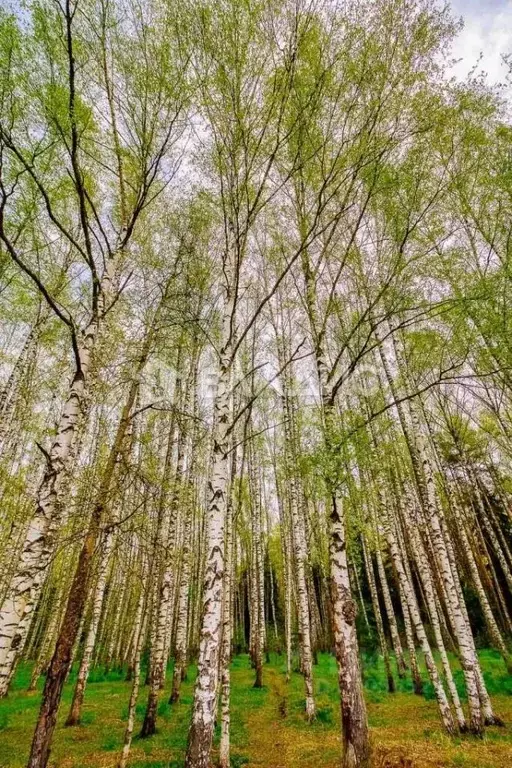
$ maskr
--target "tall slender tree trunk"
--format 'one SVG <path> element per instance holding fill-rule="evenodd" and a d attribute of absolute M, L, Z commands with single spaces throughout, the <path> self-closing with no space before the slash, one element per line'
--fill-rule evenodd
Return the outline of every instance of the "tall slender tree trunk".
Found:
<path fill-rule="evenodd" d="M 85 540 L 81 549 L 55 651 L 47 673 L 39 714 L 35 729 L 27 768 L 46 768 L 63 688 L 70 666 L 73 649 L 81 623 L 89 587 L 90 576 L 95 551 L 109 497 L 118 460 L 124 446 L 125 439 L 130 423 L 132 409 L 136 399 L 140 383 L 140 376 L 148 359 L 152 343 L 151 334 L 148 334 L 144 343 L 122 412 L 121 417 L 106 465 L 97 499 L 94 505 Z"/>
<path fill-rule="evenodd" d="M 37 493 L 36 510 L 29 524 L 16 572 L 0 610 L 0 695 L 5 695 L 14 665 L 17 659 L 17 650 L 23 643 L 28 630 L 29 618 L 40 596 L 44 576 L 53 551 L 55 533 L 59 524 L 58 492 L 74 440 L 88 381 L 92 355 L 97 335 L 98 325 L 96 320 L 84 333 L 79 350 L 80 366 L 76 371 L 60 419 L 56 434 L 47 457 L 47 466 Z"/>
<path fill-rule="evenodd" d="M 141 657 L 144 640 L 144 616 L 146 604 L 145 579 L 143 575 L 143 577 L 134 624 L 134 656 L 132 688 L 128 708 L 128 716 L 122 751 L 118 764 L 118 768 L 126 768 L 133 735 L 135 719 L 136 707 L 140 683 L 141 661 Z"/>
<path fill-rule="evenodd" d="M 359 605 L 362 612 L 366 627 L 369 631 L 370 625 L 368 617 L 368 614 L 364 600 L 362 591 L 360 577 L 359 578 L 357 567 L 353 566 L 352 570 L 354 581 L 356 585 L 356 588 L 359 599 Z"/>
<path fill-rule="evenodd" d="M 376 560 L 385 608 L 393 646 L 399 677 L 404 677 L 407 667 L 404 657 L 395 614 L 388 583 L 381 551 L 380 547 L 377 547 L 376 554 Z"/>
<path fill-rule="evenodd" d="M 206 520 L 206 564 L 204 576 L 202 612 L 199 649 L 198 667 L 191 724 L 185 763 L 185 768 L 208 768 L 214 728 L 218 685 L 219 657 L 221 649 L 224 569 L 224 529 L 227 500 L 229 465 L 229 441 L 228 432 L 231 415 L 231 395 L 233 324 L 235 312 L 233 293 L 233 272 L 234 256 L 228 248 L 224 265 L 226 277 L 223 318 L 222 343 L 219 360 L 219 376 L 214 406 L 214 419 L 212 464 L 208 487 L 208 500 Z"/>
<path fill-rule="evenodd" d="M 81 716 L 83 701 L 99 624 L 103 603 L 107 578 L 109 562 L 114 542 L 114 535 L 111 529 L 105 533 L 100 552 L 100 561 L 96 586 L 94 593 L 91 618 L 80 665 L 72 702 L 66 725 L 70 726 L 79 724 Z"/>
<path fill-rule="evenodd" d="M 173 564 L 178 506 L 183 469 L 185 433 L 182 425 L 178 437 L 177 454 L 173 492 L 168 504 L 168 496 L 169 477 L 171 470 L 174 441 L 174 419 L 167 450 L 162 487 L 159 503 L 159 518 L 162 522 L 160 534 L 163 540 L 157 544 L 162 555 L 157 561 L 157 576 L 161 573 L 155 606 L 156 614 L 156 623 L 154 641 L 151 650 L 149 690 L 147 706 L 140 737 L 147 737 L 156 733 L 156 723 L 158 699 L 158 693 L 163 683 L 165 675 L 166 653 L 169 608 L 172 595 Z M 178 380 L 174 401 L 176 408 L 182 408 L 181 385 Z"/>
<path fill-rule="evenodd" d="M 32 377 L 37 358 L 39 339 L 43 324 L 47 318 L 39 314 L 27 337 L 6 383 L 0 392 L 0 446 L 4 455 L 5 455 L 16 432 L 16 416 L 23 401 L 23 388 Z"/>
<path fill-rule="evenodd" d="M 330 465 L 326 470 L 325 477 L 330 509 L 329 553 L 333 632 L 335 650 L 338 667 L 338 676 L 341 699 L 341 715 L 343 750 L 342 768 L 367 768 L 370 761 L 370 746 L 368 722 L 360 667 L 356 623 L 357 606 L 352 597 L 348 566 L 346 523 L 342 499 L 339 492 L 337 474 Z M 317 307 L 316 277 L 312 269 L 307 248 L 303 248 L 301 262 L 305 285 L 305 297 L 309 323 L 314 346 L 314 354 L 320 393 L 323 441 L 328 464 L 334 466 L 338 463 L 338 450 L 336 444 L 335 403 L 336 393 L 332 390 L 324 344 L 325 327 L 319 322 Z M 297 184 L 298 223 L 302 244 L 308 242 L 303 180 Z"/>
<path fill-rule="evenodd" d="M 419 577 L 423 586 L 424 594 L 437 647 L 440 655 L 444 673 L 448 688 L 455 709 L 459 730 L 464 733 L 467 729 L 466 721 L 444 644 L 435 596 L 435 588 L 431 576 L 431 571 L 426 552 L 415 523 L 406 512 L 407 528 L 412 551 L 417 563 Z"/>
<path fill-rule="evenodd" d="M 290 522 L 290 542 L 293 549 L 297 595 L 300 652 L 301 656 L 301 671 L 304 677 L 305 691 L 305 704 L 306 718 L 310 722 L 314 719 L 316 710 L 314 698 L 311 633 L 308 592 L 306 578 L 307 547 L 305 537 L 304 520 L 299 507 L 297 480 L 295 475 L 296 455 L 295 416 L 291 390 L 291 371 L 287 370 L 282 376 L 283 394 L 283 413 L 285 421 L 285 460 L 287 471 L 287 483 L 289 500 Z M 280 364 L 283 368 L 286 363 L 286 351 L 282 350 L 280 356 Z"/>
<path fill-rule="evenodd" d="M 468 472 L 474 491 L 481 522 L 485 531 L 492 546 L 492 550 L 498 561 L 510 593 L 512 596 L 512 572 L 506 554 L 500 542 L 487 513 L 480 485 L 472 467 L 468 467 Z"/>
<path fill-rule="evenodd" d="M 402 584 L 399 584 L 400 598 L 404 620 L 404 624 L 408 650 L 409 654 L 409 661 L 413 683 L 414 694 L 423 696 L 423 684 L 416 654 L 416 650 L 410 612 L 409 608 Z"/>
<path fill-rule="evenodd" d="M 465 618 L 458 591 L 458 573 L 453 571 L 448 553 L 447 542 L 443 533 L 436 494 L 434 475 L 417 415 L 413 407 L 409 409 L 412 431 L 407 421 L 402 404 L 397 404 L 397 410 L 411 458 L 418 494 L 429 531 L 435 559 L 445 591 L 450 620 L 457 639 L 462 667 L 463 668 L 470 711 L 469 729 L 476 734 L 481 734 L 483 727 L 482 712 L 477 680 L 479 667 L 470 626 Z M 379 349 L 382 366 L 395 401 L 400 400 L 397 396 L 388 358 L 382 344 Z"/>
<path fill-rule="evenodd" d="M 173 703 L 178 702 L 180 697 L 181 683 L 185 674 L 187 662 L 187 631 L 188 625 L 189 603 L 192 559 L 192 531 L 194 500 L 193 495 L 194 471 L 195 467 L 194 458 L 194 453 L 197 446 L 197 442 L 194 438 L 191 445 L 187 484 L 189 492 L 186 501 L 181 571 L 177 602 L 176 647 L 173 674 L 172 691 L 168 702 Z"/>
<path fill-rule="evenodd" d="M 284 484 L 279 479 L 276 465 L 274 465 L 274 470 L 278 499 L 279 519 L 281 530 L 281 547 L 283 567 L 284 607 L 285 641 L 286 663 L 286 681 L 289 682 L 291 674 L 292 656 L 292 629 L 291 631 L 292 619 L 291 615 L 292 609 L 292 569 L 289 539 L 288 523 L 289 515 L 286 511 L 289 503 L 289 492 L 283 498 L 283 490 Z"/>
<path fill-rule="evenodd" d="M 226 512 L 225 531 L 225 560 L 223 608 L 222 645 L 220 663 L 220 678 L 221 688 L 220 692 L 221 730 L 219 749 L 219 768 L 229 768 L 230 764 L 230 690 L 231 686 L 230 673 L 231 649 L 231 625 L 232 621 L 231 606 L 233 543 L 233 528 L 234 498 L 237 464 L 237 456 L 236 447 L 232 447 L 232 455 L 230 489 Z"/>
<path fill-rule="evenodd" d="M 40 596 L 44 576 L 54 548 L 54 537 L 60 522 L 59 490 L 76 439 L 77 429 L 90 384 L 92 360 L 98 337 L 104 323 L 105 310 L 112 291 L 113 279 L 122 252 L 117 249 L 107 262 L 98 287 L 98 306 L 93 312 L 87 325 L 83 331 L 77 331 L 76 358 L 76 367 L 59 421 L 55 437 L 46 456 L 46 468 L 37 492 L 35 512 L 29 524 L 16 571 L 0 610 L 0 696 L 6 694 L 8 682 L 12 676 L 12 668 L 17 659 L 17 649 L 23 645 L 29 625 L 28 617 L 32 612 Z"/>
<path fill-rule="evenodd" d="M 344 749 L 343 756 L 343 768 L 367 768 L 370 763 L 370 748 L 366 707 L 363 693 L 355 621 L 357 609 L 351 594 L 346 549 L 345 522 L 340 499 L 333 495 L 331 501 L 330 557 L 331 575 L 331 589 L 333 613 L 333 630 L 341 696 L 342 736 Z"/>
<path fill-rule="evenodd" d="M 378 636 L 387 676 L 388 686 L 388 690 L 391 694 L 395 692 L 395 684 L 391 668 L 388 649 L 383 624 L 376 585 L 372 561 L 365 540 L 362 538 L 362 547 L 367 577 Z"/>
<path fill-rule="evenodd" d="M 415 594 L 413 585 L 408 578 L 402 561 L 402 557 L 397 543 L 394 526 L 388 514 L 383 521 L 385 535 L 396 571 L 403 590 L 417 638 L 424 655 L 427 668 L 436 696 L 443 724 L 448 733 L 453 734 L 455 729 L 452 713 L 438 671 L 422 621 Z"/>
<path fill-rule="evenodd" d="M 452 569 L 445 539 L 438 514 L 435 487 L 435 483 L 430 464 L 421 436 L 416 432 L 416 443 L 425 481 L 425 503 L 433 548 L 447 596 L 449 609 L 449 616 L 456 634 L 459 648 L 462 668 L 463 668 L 470 711 L 470 730 L 476 734 L 481 734 L 483 725 L 480 697 L 478 692 L 477 671 L 478 662 L 470 626 L 465 618 L 457 588 L 458 575 Z"/>
<path fill-rule="evenodd" d="M 480 575 L 471 544 L 466 531 L 466 525 L 459 504 L 457 497 L 457 490 L 453 481 L 452 481 L 450 498 L 452 509 L 457 526 L 457 530 L 462 546 L 473 584 L 477 593 L 491 642 L 502 655 L 508 670 L 512 675 L 512 660 L 510 654 L 495 618 L 488 598 L 480 577 Z"/>
<path fill-rule="evenodd" d="M 251 631 L 253 647 L 253 660 L 256 673 L 254 687 L 261 688 L 263 684 L 263 658 L 265 639 L 264 577 L 263 566 L 261 519 L 261 504 L 259 480 L 255 463 L 254 446 L 250 443 L 249 468 L 249 475 L 251 490 L 250 518 L 251 522 L 252 567 L 251 574 L 252 596 Z"/>

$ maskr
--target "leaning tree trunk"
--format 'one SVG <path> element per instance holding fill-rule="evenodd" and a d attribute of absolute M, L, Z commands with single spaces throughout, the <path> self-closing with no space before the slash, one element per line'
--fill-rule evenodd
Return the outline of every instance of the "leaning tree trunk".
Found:
<path fill-rule="evenodd" d="M 395 684 L 391 668 L 388 649 L 384 629 L 377 590 L 372 560 L 367 548 L 364 538 L 362 540 L 362 547 L 367 579 L 370 592 L 373 610 L 378 636 L 387 676 L 388 686 L 388 690 L 391 694 L 395 692 Z"/>
<path fill-rule="evenodd" d="M 390 390 L 397 404 L 397 411 L 411 459 L 418 494 L 425 520 L 429 530 L 435 559 L 441 578 L 447 601 L 447 607 L 450 621 L 457 639 L 460 655 L 461 665 L 463 669 L 470 712 L 469 729 L 476 734 L 481 734 L 483 727 L 482 712 L 477 680 L 479 667 L 476 655 L 471 628 L 465 618 L 458 592 L 459 583 L 457 571 L 452 569 L 447 549 L 447 543 L 443 533 L 436 494 L 435 482 L 431 464 L 416 412 L 412 406 L 409 411 L 412 429 L 407 420 L 403 405 L 399 403 L 389 361 L 386 353 L 381 343 L 379 350 L 382 365 Z"/>
<path fill-rule="evenodd" d="M 36 510 L 29 524 L 16 572 L 0 610 L 0 695 L 5 695 L 12 670 L 17 658 L 16 650 L 24 641 L 28 627 L 28 620 L 40 596 L 44 575 L 53 552 L 54 536 L 59 524 L 58 492 L 73 444 L 89 378 L 91 358 L 97 335 L 98 323 L 93 322 L 83 335 L 79 349 L 80 366 L 76 370 L 51 448 L 47 456 L 47 466 L 37 493 Z"/>
<path fill-rule="evenodd" d="M 407 643 L 414 693 L 419 696 L 423 696 L 423 684 L 416 654 L 416 650 L 413 631 L 410 611 L 402 585 L 399 585 L 400 600 L 404 619 L 404 624 Z"/>
<path fill-rule="evenodd" d="M 416 444 L 422 468 L 425 492 L 424 498 L 425 510 L 427 512 L 432 544 L 448 601 L 448 614 L 457 638 L 460 653 L 461 665 L 463 669 L 470 712 L 470 730 L 476 734 L 481 734 L 483 725 L 481 705 L 478 689 L 477 672 L 478 664 L 471 629 L 464 615 L 463 597 L 458 594 L 457 584 L 458 574 L 452 569 L 447 549 L 446 542 L 438 513 L 434 479 L 430 462 L 428 458 L 422 437 L 417 429 L 416 434 Z"/>
<path fill-rule="evenodd" d="M 143 576 L 142 582 L 134 625 L 134 649 L 133 678 L 132 687 L 128 709 L 128 716 L 122 752 L 118 764 L 118 768 L 126 768 L 132 740 L 135 720 L 136 705 L 138 696 L 140 681 L 141 657 L 144 639 L 144 614 L 146 606 L 145 580 Z"/>
<path fill-rule="evenodd" d="M 512 674 L 512 658 L 501 633 L 495 618 L 485 590 L 483 586 L 475 557 L 466 530 L 465 524 L 457 497 L 457 491 L 454 480 L 449 487 L 451 505 L 455 520 L 457 524 L 457 532 L 459 536 L 474 587 L 477 593 L 491 642 L 497 650 L 501 653 L 507 667 L 509 674 Z"/>
<path fill-rule="evenodd" d="M 385 608 L 389 626 L 398 672 L 400 678 L 404 677 L 407 667 L 404 657 L 398 629 L 397 622 L 392 602 L 380 546 L 376 548 L 376 560 Z"/>
<path fill-rule="evenodd" d="M 427 556 L 421 537 L 413 519 L 405 512 L 411 550 L 416 561 L 417 569 L 424 594 L 437 647 L 440 655 L 444 673 L 448 688 L 455 709 L 459 730 L 464 733 L 467 729 L 466 721 L 446 651 L 441 630 L 435 596 L 435 589 Z"/>
<path fill-rule="evenodd" d="M 175 546 L 176 522 L 181 483 L 181 475 L 183 471 L 183 461 L 185 434 L 182 426 L 178 439 L 177 458 L 174 487 L 168 510 L 166 510 L 168 477 L 164 477 L 160 499 L 160 505 L 159 516 L 167 518 L 167 525 L 162 527 L 162 534 L 164 539 L 163 562 L 163 571 L 161 576 L 156 604 L 157 617 L 154 643 L 151 650 L 151 669 L 148 699 L 145 716 L 141 732 L 141 737 L 147 737 L 153 735 L 156 731 L 156 725 L 158 694 L 165 677 L 166 651 L 166 634 L 168 630 L 168 617 L 172 593 L 173 569 L 172 554 Z M 167 472 L 169 471 L 173 440 L 171 435 L 168 448 Z M 175 402 L 179 408 L 181 398 L 177 397 Z"/>
<path fill-rule="evenodd" d="M 35 729 L 27 768 L 46 768 L 64 684 L 69 670 L 74 645 L 79 631 L 88 592 L 93 560 L 119 457 L 123 449 L 125 439 L 130 423 L 132 409 L 136 399 L 140 383 L 140 377 L 150 353 L 153 334 L 148 334 L 144 343 L 122 412 L 112 447 L 110 451 L 83 545 L 81 549 L 69 596 L 63 621 L 53 657 L 48 670 L 39 714 Z"/>
<path fill-rule="evenodd" d="M 55 642 L 62 616 L 62 605 L 64 598 L 64 591 L 61 587 L 59 594 L 55 596 L 52 602 L 50 618 L 48 624 L 44 630 L 44 638 L 38 653 L 32 672 L 28 688 L 29 693 L 36 690 L 38 681 L 41 674 L 46 668 L 52 655 Z"/>
<path fill-rule="evenodd" d="M 465 622 L 470 631 L 469 635 L 472 645 L 475 662 L 475 673 L 479 698 L 480 701 L 484 725 L 490 725 L 503 726 L 503 722 L 499 717 L 494 714 L 491 701 L 484 680 L 480 664 L 478 658 L 471 628 L 469 616 L 462 589 L 459 578 L 455 582 L 457 593 L 462 614 Z M 452 569 L 452 573 L 457 573 L 457 565 L 452 543 L 445 526 L 445 521 L 442 516 L 440 520 L 447 547 L 448 558 Z"/>
<path fill-rule="evenodd" d="M 404 567 L 401 554 L 396 539 L 393 521 L 388 513 L 383 520 L 385 537 L 387 541 L 392 560 L 404 594 L 418 641 L 423 652 L 427 668 L 436 696 L 443 724 L 449 734 L 455 734 L 455 726 L 451 710 L 442 684 L 421 617 L 416 598 L 413 585 L 409 580 Z"/>
<path fill-rule="evenodd" d="M 17 416 L 24 401 L 23 390 L 32 379 L 37 360 L 37 354 L 40 334 L 45 318 L 38 317 L 31 329 L 26 339 L 22 349 L 5 385 L 0 392 L 0 447 L 2 451 L 2 455 L 6 455 L 12 440 L 16 437 Z"/>
<path fill-rule="evenodd" d="M 90 384 L 92 358 L 105 317 L 104 311 L 111 293 L 116 268 L 122 252 L 116 249 L 112 258 L 108 260 L 98 287 L 98 305 L 84 330 L 77 331 L 76 368 L 60 418 L 56 434 L 46 458 L 46 468 L 37 492 L 35 512 L 29 524 L 16 572 L 0 610 L 0 696 L 6 692 L 6 682 L 12 677 L 12 665 L 16 663 L 17 656 L 16 649 L 23 644 L 28 628 L 28 615 L 32 613 L 41 593 L 43 578 L 54 549 L 54 536 L 59 526 L 60 513 L 59 490 L 76 437 L 77 428 Z"/>
<path fill-rule="evenodd" d="M 512 571 L 506 556 L 506 552 L 500 542 L 486 511 L 482 491 L 478 480 L 472 467 L 468 467 L 468 474 L 473 486 L 476 500 L 481 522 L 490 542 L 492 546 L 492 551 L 498 561 L 511 595 L 512 595 Z M 506 550 L 508 548 L 505 542 Z"/>
<path fill-rule="evenodd" d="M 105 535 L 101 548 L 97 582 L 94 592 L 91 617 L 78 674 L 70 711 L 65 724 L 70 726 L 79 724 L 86 686 L 100 619 L 107 579 L 108 568 L 114 541 L 113 530 L 108 530 Z"/>

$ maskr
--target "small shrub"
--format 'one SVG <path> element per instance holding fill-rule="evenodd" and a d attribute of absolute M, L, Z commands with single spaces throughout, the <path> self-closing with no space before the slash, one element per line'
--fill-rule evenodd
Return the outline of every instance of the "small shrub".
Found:
<path fill-rule="evenodd" d="M 250 761 L 249 757 L 242 755 L 233 755 L 230 759 L 230 764 L 231 768 L 240 768 L 245 765 L 249 763 Z"/>
<path fill-rule="evenodd" d="M 423 688 L 423 697 L 428 701 L 434 700 L 435 698 L 435 691 L 433 685 L 429 682 L 425 682 Z"/>
<path fill-rule="evenodd" d="M 103 741 L 101 747 L 102 751 L 112 751 L 117 749 L 119 745 L 117 737 L 113 734 L 109 734 Z"/>
<path fill-rule="evenodd" d="M 319 707 L 316 712 L 317 720 L 322 723 L 329 724 L 333 722 L 333 713 L 331 705 L 326 705 L 328 706 Z"/>
<path fill-rule="evenodd" d="M 88 711 L 83 712 L 81 716 L 80 721 L 82 725 L 89 725 L 95 722 L 97 718 L 97 713 L 94 712 L 90 710 L 86 710 Z"/>
<path fill-rule="evenodd" d="M 171 707 L 167 700 L 163 700 L 158 704 L 157 714 L 164 719 L 167 720 L 170 718 L 171 712 Z"/>

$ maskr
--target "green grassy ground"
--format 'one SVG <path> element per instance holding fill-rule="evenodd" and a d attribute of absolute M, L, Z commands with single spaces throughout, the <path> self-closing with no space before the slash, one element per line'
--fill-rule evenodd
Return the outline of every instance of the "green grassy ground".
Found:
<path fill-rule="evenodd" d="M 335 768 L 339 763 L 340 745 L 339 708 L 335 660 L 323 654 L 314 670 L 318 716 L 313 725 L 307 725 L 303 717 L 302 678 L 296 673 L 288 685 L 284 680 L 284 658 L 273 654 L 264 671 L 264 689 L 252 688 L 253 674 L 246 656 L 235 657 L 232 666 L 232 766 L 260 766 L 266 768 L 318 767 Z M 397 693 L 387 694 L 382 662 L 374 658 L 365 658 L 364 675 L 376 768 L 457 768 L 505 768 L 512 765 L 512 680 L 499 656 L 491 651 L 483 651 L 481 655 L 486 681 L 497 712 L 508 723 L 505 729 L 490 728 L 483 740 L 467 737 L 450 739 L 441 730 L 431 690 L 426 685 L 426 698 L 413 695 L 409 680 L 399 681 Z M 50 764 L 59 768 L 114 768 L 121 745 L 126 721 L 130 684 L 124 681 L 121 674 L 111 673 L 107 676 L 94 672 L 91 676 L 86 695 L 82 726 L 65 729 L 63 722 L 68 710 L 74 682 L 72 677 L 66 687 Z M 130 765 L 134 768 L 177 768 L 183 764 L 192 699 L 195 670 L 191 667 L 180 703 L 171 707 L 166 703 L 169 691 L 164 691 L 159 709 L 159 732 L 151 739 L 133 741 Z M 33 727 L 40 700 L 40 692 L 26 693 L 31 669 L 25 665 L 18 671 L 10 697 L 0 702 L 0 768 L 20 768 L 25 765 Z M 142 721 L 147 692 L 142 687 L 137 709 L 138 729 Z M 462 691 L 462 675 L 457 671 L 457 682 Z"/>

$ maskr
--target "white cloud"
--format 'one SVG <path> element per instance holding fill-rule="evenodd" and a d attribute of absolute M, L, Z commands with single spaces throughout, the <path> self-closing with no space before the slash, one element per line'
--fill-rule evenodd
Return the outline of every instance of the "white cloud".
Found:
<path fill-rule="evenodd" d="M 465 77 L 477 62 L 481 53 L 482 58 L 478 65 L 478 71 L 486 72 L 491 82 L 504 81 L 507 71 L 502 59 L 503 54 L 512 53 L 512 0 L 493 0 L 486 2 L 471 0 L 464 2 L 454 0 L 453 7 L 455 14 L 461 15 L 464 19 L 465 24 L 464 28 L 454 43 L 453 50 L 454 57 L 461 60 L 453 67 L 453 73 L 458 77 Z"/>

